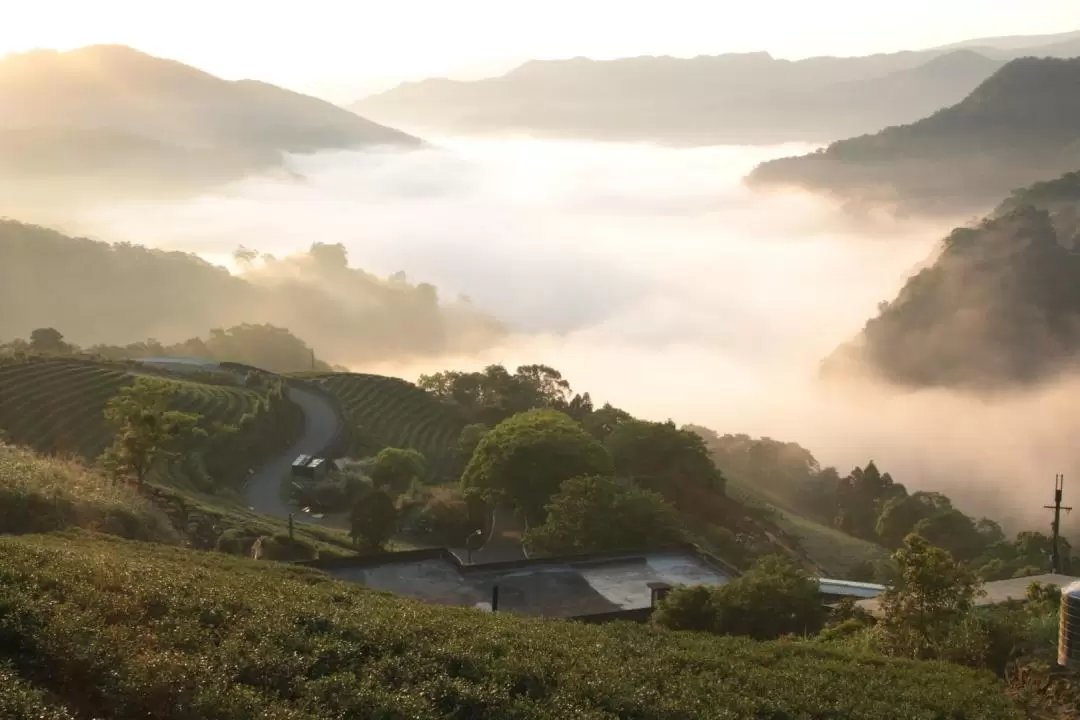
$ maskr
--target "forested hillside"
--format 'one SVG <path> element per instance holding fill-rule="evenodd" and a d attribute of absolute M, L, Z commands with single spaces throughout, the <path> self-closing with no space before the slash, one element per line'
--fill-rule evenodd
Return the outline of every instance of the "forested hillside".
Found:
<path fill-rule="evenodd" d="M 1080 59 L 1023 58 L 1009 62 L 959 103 L 911 124 L 891 127 L 877 133 L 836 142 L 818 153 L 762 163 L 748 178 L 753 185 L 777 187 L 792 186 L 833 195 L 855 206 L 882 206 L 902 212 L 929 212 L 956 215 L 986 211 L 1012 189 L 1075 169 L 1080 160 Z"/>
<path fill-rule="evenodd" d="M 0 201 L 0 213 L 9 204 L 47 194 L 54 182 L 53 200 L 61 189 L 67 201 L 193 190 L 206 185 L 228 181 L 281 164 L 282 153 L 386 145 L 409 147 L 420 143 L 415 138 L 366 120 L 326 102 L 256 81 L 229 82 L 177 62 L 153 57 L 123 46 L 97 45 L 64 52 L 41 50 L 8 56 L 0 60 L 0 186 L 7 196 Z"/>
<path fill-rule="evenodd" d="M 474 351 L 488 346 L 505 332 L 496 321 L 465 302 L 440 300 L 436 288 L 426 283 L 411 284 L 400 275 L 385 279 L 349 266 L 344 246 L 315 243 L 308 252 L 277 259 L 263 257 L 238 277 L 191 254 L 156 250 L 124 243 L 112 245 L 10 220 L 0 221 L 0 341 L 27 336 L 36 328 L 54 328 L 76 345 L 124 345 L 154 339 L 167 346 L 207 333 L 207 329 L 266 323 L 289 330 L 320 351 L 321 360 L 340 363 L 402 359 L 458 351 Z"/>
<path fill-rule="evenodd" d="M 1080 272 L 1078 209 L 1080 205 L 1080 175 L 1073 173 L 1014 192 L 993 214 L 974 226 L 955 229 L 943 242 L 934 263 L 910 278 L 895 299 L 882 305 L 879 315 L 869 321 L 854 342 L 836 352 L 825 365 L 825 371 L 839 374 L 866 369 L 896 383 L 913 386 L 990 387 L 1039 381 L 1076 367 L 1080 345 Z"/>

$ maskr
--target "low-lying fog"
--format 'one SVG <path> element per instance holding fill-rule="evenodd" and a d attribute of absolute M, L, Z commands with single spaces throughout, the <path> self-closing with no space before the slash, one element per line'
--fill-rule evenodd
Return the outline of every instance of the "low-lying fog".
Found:
<path fill-rule="evenodd" d="M 406 153 L 336 153 L 292 158 L 292 167 L 304 180 L 281 175 L 248 180 L 218 194 L 179 204 L 111 206 L 80 217 L 77 229 L 105 239 L 193 251 L 224 265 L 238 244 L 281 256 L 319 241 L 345 243 L 352 264 L 384 276 L 403 269 L 411 280 L 434 283 L 444 298 L 463 293 L 517 330 L 515 341 L 477 357 L 439 358 L 419 365 L 354 368 L 415 378 L 421 371 L 541 362 L 559 368 L 575 387 L 641 416 L 797 441 L 843 471 L 872 458 L 909 487 L 947 490 L 967 509 L 1042 524 L 1053 475 L 1076 467 L 1072 440 L 1080 426 L 1070 407 L 1071 384 L 992 402 L 941 393 L 901 394 L 863 387 L 843 391 L 818 386 L 813 377 L 821 358 L 856 333 L 881 301 L 889 299 L 953 224 L 898 224 L 883 218 L 857 226 L 824 200 L 795 194 L 758 196 L 741 186 L 740 178 L 763 158 L 806 151 L 807 147 L 674 149 L 646 146 L 522 140 L 445 141 L 436 149 Z"/>

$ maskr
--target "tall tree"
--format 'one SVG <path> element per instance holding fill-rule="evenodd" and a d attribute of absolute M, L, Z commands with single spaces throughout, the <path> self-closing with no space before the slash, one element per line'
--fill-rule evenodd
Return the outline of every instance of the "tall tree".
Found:
<path fill-rule="evenodd" d="M 563 412 L 544 409 L 520 413 L 498 424 L 479 443 L 462 477 L 462 485 L 466 488 L 476 488 L 488 502 L 509 501 L 533 523 L 538 525 L 545 517 L 544 507 L 566 479 L 588 475 L 609 475 L 612 470 L 611 460 L 604 448 Z"/>
<path fill-rule="evenodd" d="M 977 581 L 974 575 L 960 566 L 946 550 L 933 546 L 926 538 L 913 533 L 905 539 L 902 547 L 892 555 L 898 567 L 898 575 L 881 597 L 881 608 L 884 615 L 884 622 L 881 631 L 894 652 L 915 657 L 930 657 L 954 628 L 970 611 L 977 593 Z"/>
<path fill-rule="evenodd" d="M 182 446 L 194 438 L 206 435 L 199 425 L 201 417 L 197 414 L 168 409 L 170 402 L 177 390 L 174 384 L 150 378 L 137 378 L 133 384 L 123 389 L 107 403 L 104 415 L 118 429 L 113 443 L 102 455 L 103 464 L 117 474 L 133 476 L 142 487 L 148 475 L 159 463 L 176 458 Z"/>
<path fill-rule="evenodd" d="M 350 536 L 356 545 L 363 541 L 369 546 L 376 549 L 383 549 L 387 541 L 392 538 L 397 528 L 397 516 L 393 501 L 387 493 L 381 490 L 375 490 L 366 494 L 357 501 L 350 514 Z"/>
<path fill-rule="evenodd" d="M 29 345 L 30 350 L 37 352 L 52 353 L 66 353 L 72 351 L 72 346 L 65 342 L 63 334 L 51 327 L 49 328 L 40 328 L 36 329 L 31 332 Z"/>
<path fill-rule="evenodd" d="M 427 464 L 424 455 L 415 449 L 408 449 L 388 447 L 381 450 L 375 457 L 369 473 L 375 488 L 394 494 L 403 493 L 412 481 L 421 479 L 427 474 Z"/>

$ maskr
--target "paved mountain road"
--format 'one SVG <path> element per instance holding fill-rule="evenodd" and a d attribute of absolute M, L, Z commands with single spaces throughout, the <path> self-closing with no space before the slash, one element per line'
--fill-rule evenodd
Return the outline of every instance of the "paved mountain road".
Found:
<path fill-rule="evenodd" d="M 337 436 L 341 426 L 337 413 L 331 403 L 317 392 L 291 385 L 288 397 L 302 409 L 305 421 L 303 434 L 285 453 L 255 470 L 245 489 L 246 503 L 256 512 L 285 519 L 292 511 L 296 522 L 332 526 L 337 524 L 297 511 L 282 500 L 281 487 L 282 481 L 290 475 L 292 462 L 300 454 L 317 455 Z"/>

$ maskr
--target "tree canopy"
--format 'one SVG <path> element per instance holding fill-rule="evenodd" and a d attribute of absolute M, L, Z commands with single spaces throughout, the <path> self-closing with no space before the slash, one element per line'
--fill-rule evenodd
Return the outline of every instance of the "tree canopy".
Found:
<path fill-rule="evenodd" d="M 402 492 L 414 481 L 423 479 L 427 473 L 427 463 L 423 454 L 414 449 L 408 449 L 389 447 L 379 451 L 374 460 L 369 470 L 369 474 L 375 487 L 393 494 L 398 494 Z"/>
<path fill-rule="evenodd" d="M 534 524 L 542 522 L 545 516 L 544 507 L 565 481 L 573 477 L 593 475 L 609 475 L 613 471 L 611 460 L 604 448 L 567 415 L 555 410 L 543 409 L 523 412 L 499 423 L 480 441 L 462 477 L 463 488 L 477 488 L 488 500 L 508 500 Z"/>
<path fill-rule="evenodd" d="M 544 524 L 530 529 L 525 535 L 524 542 L 530 553 L 573 554 L 615 550 L 637 550 L 673 544 L 683 538 L 679 518 L 674 508 L 658 493 L 636 487 L 633 483 L 602 476 L 573 477 L 563 482 L 547 507 L 547 517 Z"/>
<path fill-rule="evenodd" d="M 716 468 L 701 437 L 690 430 L 677 428 L 672 421 L 662 423 L 634 420 L 618 422 L 605 441 L 605 446 L 611 454 L 617 475 L 653 482 L 657 486 L 690 484 L 724 491 L 724 478 Z"/>

